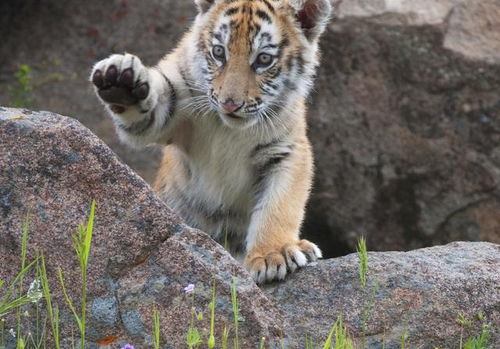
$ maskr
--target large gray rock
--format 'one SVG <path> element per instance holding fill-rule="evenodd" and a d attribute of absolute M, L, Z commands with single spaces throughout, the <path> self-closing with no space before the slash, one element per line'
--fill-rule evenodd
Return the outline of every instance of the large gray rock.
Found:
<path fill-rule="evenodd" d="M 499 3 L 495 0 L 466 1 L 462 0 L 345 0 L 336 2 L 336 17 L 322 41 L 324 54 L 309 114 L 310 135 L 316 155 L 316 180 L 304 230 L 310 239 L 318 241 L 328 257 L 354 250 L 354 243 L 360 235 L 367 235 L 370 247 L 379 250 L 406 250 L 459 240 L 484 240 L 500 242 L 500 204 L 498 187 L 500 167 L 500 53 Z M 16 2 L 9 0 L 0 9 L 0 31 L 2 38 L 0 49 L 0 104 L 8 104 L 11 99 L 7 88 L 16 86 L 13 76 L 18 64 L 29 64 L 33 74 L 33 107 L 75 116 L 97 134 L 128 164 L 149 182 L 153 181 L 159 154 L 158 150 L 135 151 L 118 142 L 112 124 L 97 101 L 87 80 L 92 63 L 112 53 L 128 51 L 139 55 L 148 64 L 156 63 L 168 50 L 173 48 L 195 13 L 192 1 L 153 0 L 149 1 L 62 1 L 53 0 Z"/>
<path fill-rule="evenodd" d="M 340 258 L 321 261 L 316 266 L 309 266 L 295 274 L 283 285 L 273 285 L 265 287 L 265 293 L 285 314 L 285 328 L 293 348 L 304 348 L 306 335 L 322 344 L 337 318 L 341 313 L 351 335 L 359 346 L 363 342 L 363 312 L 371 306 L 366 322 L 365 341 L 368 348 L 391 348 L 400 348 L 403 334 L 407 333 L 406 345 L 410 348 L 459 348 L 462 326 L 456 321 L 460 313 L 473 322 L 471 328 L 464 326 L 463 339 L 479 335 L 482 322 L 490 324 L 490 348 L 496 348 L 500 342 L 500 245 L 488 243 L 466 243 L 462 242 L 408 252 L 368 253 L 369 267 L 367 289 L 362 289 L 358 276 L 358 257 L 354 254 Z M 477 313 L 482 313 L 484 317 L 482 321 L 477 320 Z M 377 282 L 379 286 L 374 292 L 374 286 Z"/>
<path fill-rule="evenodd" d="M 337 5 L 338 20 L 334 20 L 323 43 L 324 53 L 309 117 L 310 135 L 315 150 L 317 171 L 314 192 L 310 203 L 305 230 L 319 241 L 328 256 L 346 249 L 353 250 L 358 237 L 365 234 L 372 249 L 379 250 L 405 250 L 462 240 L 500 242 L 500 63 L 498 46 L 500 41 L 499 2 L 494 0 L 385 1 L 346 0 Z"/>
<path fill-rule="evenodd" d="M 60 116 L 52 113 L 0 108 L 0 266 L 0 280 L 11 281 L 18 270 L 22 222 L 28 211 L 30 218 L 29 247 L 31 258 L 36 250 L 44 252 L 51 286 L 56 302 L 61 310 L 63 340 L 71 337 L 70 324 L 75 324 L 63 299 L 57 276 L 57 267 L 62 267 L 68 292 L 78 305 L 80 297 L 80 277 L 78 265 L 71 241 L 71 235 L 77 232 L 78 223 L 86 221 L 91 200 L 96 200 L 96 220 L 88 271 L 89 299 L 89 326 L 87 334 L 89 341 L 98 343 L 113 338 L 117 347 L 119 343 L 131 342 L 138 348 L 150 348 L 152 308 L 157 307 L 161 316 L 163 341 L 177 348 L 183 347 L 193 308 L 204 313 L 204 320 L 197 324 L 204 335 L 209 327 L 207 306 L 211 299 L 211 281 L 216 280 L 218 295 L 216 309 L 219 338 L 224 326 L 231 328 L 232 313 L 229 292 L 232 277 L 236 276 L 241 313 L 245 320 L 240 330 L 241 347 L 254 347 L 262 336 L 278 342 L 282 332 L 280 315 L 255 284 L 247 272 L 220 246 L 203 233 L 187 227 L 152 191 L 148 184 L 122 163 L 106 145 L 74 119 Z M 195 284 L 195 298 L 185 295 L 182 289 L 190 283 Z M 15 328 L 15 318 L 4 327 Z M 35 276 L 31 274 L 24 278 L 29 282 Z"/>
<path fill-rule="evenodd" d="M 160 312 L 162 341 L 167 348 L 185 348 L 185 337 L 194 312 L 204 312 L 203 320 L 196 322 L 205 339 L 209 328 L 208 304 L 211 300 L 211 281 L 216 280 L 216 334 L 219 339 L 225 326 L 233 333 L 230 283 L 233 276 L 237 277 L 239 307 L 242 315 L 239 330 L 241 348 L 254 348 L 264 335 L 271 347 L 303 348 L 306 335 L 322 343 L 340 313 L 356 340 L 361 341 L 363 310 L 373 303 L 367 324 L 366 341 L 370 348 L 379 348 L 383 339 L 387 348 L 399 347 L 401 335 L 408 331 L 407 344 L 411 347 L 455 347 L 459 340 L 461 331 L 455 320 L 460 312 L 470 318 L 481 311 L 492 329 L 492 343 L 500 342 L 500 246 L 488 243 L 460 243 L 409 252 L 369 253 L 368 290 L 362 289 L 358 277 L 358 262 L 355 255 L 323 261 L 303 269 L 284 282 L 270 285 L 261 291 L 237 262 L 205 234 L 187 226 L 157 198 L 146 183 L 119 161 L 109 148 L 76 120 L 45 112 L 0 108 L 0 271 L 0 280 L 10 281 L 18 270 L 21 228 L 26 212 L 30 212 L 29 251 L 32 258 L 35 250 L 44 251 L 54 300 L 61 310 L 61 331 L 64 343 L 68 344 L 74 322 L 62 298 L 56 275 L 57 266 L 62 268 L 69 293 L 78 306 L 80 280 L 70 236 L 87 217 L 90 200 L 96 199 L 97 207 L 94 236 L 89 265 L 88 339 L 94 349 L 97 343 L 111 343 L 111 348 L 118 348 L 126 342 L 133 343 L 136 348 L 151 348 L 152 310 L 156 307 Z M 182 290 L 190 283 L 195 284 L 194 297 Z M 477 320 L 464 336 L 478 333 Z M 15 319 L 8 318 L 7 329 L 15 326 Z M 371 291 L 376 282 L 380 286 L 371 298 Z M 27 326 L 33 317 L 23 318 L 23 326 Z M 29 274 L 25 277 L 27 284 L 35 275 Z M 7 348 L 14 346 L 9 334 Z"/>

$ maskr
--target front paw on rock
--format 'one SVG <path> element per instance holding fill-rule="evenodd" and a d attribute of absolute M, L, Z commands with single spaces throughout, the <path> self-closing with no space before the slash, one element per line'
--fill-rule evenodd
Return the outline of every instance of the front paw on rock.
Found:
<path fill-rule="evenodd" d="M 306 240 L 300 241 L 283 245 L 281 249 L 272 249 L 256 248 L 248 254 L 245 260 L 245 264 L 255 282 L 261 284 L 278 280 L 283 280 L 287 274 L 292 273 L 299 268 L 322 257 L 321 252 L 316 245 Z"/>

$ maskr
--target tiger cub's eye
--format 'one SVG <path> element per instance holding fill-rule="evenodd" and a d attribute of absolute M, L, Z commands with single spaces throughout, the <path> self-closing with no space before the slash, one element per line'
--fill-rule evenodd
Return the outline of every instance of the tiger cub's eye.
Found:
<path fill-rule="evenodd" d="M 215 45 L 212 49 L 213 56 L 217 59 L 223 61 L 225 60 L 225 50 L 223 46 L 219 45 Z"/>
<path fill-rule="evenodd" d="M 256 62 L 257 66 L 264 67 L 269 66 L 273 61 L 273 56 L 269 54 L 265 53 L 260 53 L 256 60 Z"/>

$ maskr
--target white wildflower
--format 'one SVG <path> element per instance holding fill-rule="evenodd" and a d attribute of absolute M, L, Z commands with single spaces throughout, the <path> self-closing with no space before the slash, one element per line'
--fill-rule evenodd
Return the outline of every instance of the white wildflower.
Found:
<path fill-rule="evenodd" d="M 12 336 L 12 337 L 16 338 L 16 333 L 12 327 L 9 331 L 9 332 Z"/>
<path fill-rule="evenodd" d="M 30 285 L 27 293 L 27 297 L 30 298 L 33 303 L 35 303 L 39 301 L 42 297 L 42 292 L 40 287 L 41 287 L 39 279 L 35 278 Z"/>

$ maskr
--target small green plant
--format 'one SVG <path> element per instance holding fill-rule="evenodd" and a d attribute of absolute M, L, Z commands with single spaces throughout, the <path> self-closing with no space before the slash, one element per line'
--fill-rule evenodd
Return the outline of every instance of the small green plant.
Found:
<path fill-rule="evenodd" d="M 305 340 L 305 349 L 318 349 L 318 345 L 310 338 L 309 338 L 306 333 Z"/>
<path fill-rule="evenodd" d="M 203 341 L 199 331 L 195 324 L 195 319 L 198 319 L 200 322 L 203 318 L 203 314 L 200 312 L 196 315 L 196 310 L 194 304 L 195 288 L 195 284 L 190 284 L 184 288 L 184 292 L 189 295 L 191 295 L 192 306 L 191 311 L 191 320 L 190 325 L 187 331 L 186 338 L 186 343 L 190 349 L 197 348 L 201 345 Z"/>
<path fill-rule="evenodd" d="M 463 336 L 464 328 L 471 328 L 472 326 L 472 320 L 466 318 L 466 316 L 462 313 L 458 313 L 457 320 L 461 327 L 460 328 L 460 339 L 459 348 L 462 349 L 463 347 Z"/>
<path fill-rule="evenodd" d="M 80 332 L 80 348 L 85 348 L 86 315 L 87 285 L 87 270 L 88 260 L 91 248 L 91 242 L 93 233 L 93 229 L 95 208 L 95 201 L 92 201 L 91 208 L 87 224 L 80 224 L 78 228 L 78 233 L 72 236 L 74 248 L 80 265 L 81 283 L 81 300 L 80 315 L 76 310 L 71 299 L 67 293 L 61 267 L 58 268 L 58 275 L 65 299 L 72 312 Z"/>
<path fill-rule="evenodd" d="M 159 311 L 155 308 L 153 311 L 153 340 L 154 348 L 156 349 L 160 349 L 160 316 Z"/>
<path fill-rule="evenodd" d="M 468 318 L 463 314 L 459 313 L 457 317 L 457 321 L 461 327 L 459 349 L 488 349 L 488 343 L 490 335 L 490 327 L 484 320 L 484 314 L 481 312 L 476 315 L 476 319 L 481 322 L 481 333 L 478 335 L 468 339 L 464 344 L 463 341 L 463 335 L 464 329 L 469 330 L 474 326 L 474 319 Z"/>
<path fill-rule="evenodd" d="M 354 345 L 349 335 L 347 327 L 343 325 L 342 313 L 338 318 L 333 327 L 322 348 L 325 349 L 354 349 Z M 332 342 L 333 338 L 335 338 L 334 344 Z"/>
<path fill-rule="evenodd" d="M 22 108 L 23 107 L 28 107 L 32 105 L 32 81 L 31 70 L 29 65 L 24 64 L 20 65 L 18 71 L 14 74 L 15 80 L 15 84 L 7 89 L 10 95 L 11 101 L 10 106 Z"/>
<path fill-rule="evenodd" d="M 15 310 L 17 321 L 16 331 L 11 329 L 11 333 L 16 339 L 16 349 L 22 349 L 26 347 L 26 341 L 30 336 L 23 337 L 21 329 L 21 307 L 31 303 L 36 303 L 41 299 L 42 295 L 40 289 L 40 283 L 38 279 L 34 279 L 31 283 L 28 290 L 25 295 L 23 288 L 23 281 L 26 274 L 37 264 L 37 257 L 27 265 L 27 246 L 29 227 L 29 212 L 23 223 L 21 235 L 21 256 L 20 271 L 13 280 L 9 287 L 6 288 L 4 295 L 0 299 L 0 318 Z M 1 327 L 0 348 L 4 345 L 4 338 L 3 334 L 4 330 L 4 320 L 0 319 Z M 5 285 L 4 281 L 0 280 L 0 292 Z"/>
<path fill-rule="evenodd" d="M 188 330 L 186 339 L 186 343 L 190 349 L 193 348 L 197 348 L 202 344 L 202 340 L 198 330 L 197 328 L 192 326 Z"/>
<path fill-rule="evenodd" d="M 60 349 L 59 328 L 59 310 L 57 306 L 52 306 L 52 298 L 48 280 L 46 268 L 45 263 L 45 259 L 43 253 L 41 255 L 40 262 L 37 266 L 37 273 L 41 281 L 42 289 L 46 306 L 48 316 L 51 327 L 54 344 L 56 349 Z"/>
<path fill-rule="evenodd" d="M 21 240 L 21 263 L 20 270 L 10 285 L 6 289 L 4 295 L 0 299 L 0 317 L 2 317 L 14 310 L 18 310 L 23 306 L 30 303 L 38 301 L 41 297 L 38 287 L 39 283 L 37 279 L 33 281 L 27 293 L 25 295 L 22 289 L 22 284 L 24 277 L 37 263 L 37 258 L 28 264 L 26 264 L 27 248 L 27 239 L 29 228 L 29 214 L 23 224 Z M 6 282 L 0 279 L 0 292 L 4 287 Z M 18 292 L 17 296 L 13 296 L 15 291 L 17 287 Z M 18 311 L 18 320 L 20 315 Z"/>
<path fill-rule="evenodd" d="M 361 282 L 362 287 L 366 289 L 367 278 L 368 264 L 368 260 L 366 243 L 366 239 L 362 236 L 358 242 L 357 251 L 357 252 L 359 260 L 359 278 Z"/>
<path fill-rule="evenodd" d="M 376 295 L 380 287 L 380 283 L 376 280 L 368 295 L 365 294 L 363 302 L 363 308 L 361 312 L 362 340 L 362 348 L 366 348 L 366 336 L 368 323 L 372 314 L 373 309 L 375 302 Z M 368 258 L 366 240 L 364 237 L 361 237 L 358 242 L 357 249 L 357 253 L 359 262 L 358 273 L 360 282 L 362 287 L 364 291 L 367 291 Z"/>
<path fill-rule="evenodd" d="M 266 338 L 264 337 L 262 337 L 261 340 L 259 347 L 259 349 L 264 349 L 265 347 Z"/>
<path fill-rule="evenodd" d="M 238 332 L 239 316 L 240 318 L 239 312 L 239 308 L 237 296 L 236 278 L 234 276 L 231 283 L 231 300 L 233 313 L 234 325 L 234 329 L 235 335 L 233 341 L 234 349 L 239 349 L 239 336 Z"/>
<path fill-rule="evenodd" d="M 406 347 L 406 340 L 408 339 L 409 335 L 407 330 L 405 330 L 401 338 L 401 349 L 405 349 Z"/>
<path fill-rule="evenodd" d="M 222 335 L 222 349 L 227 349 L 227 345 L 229 336 L 229 329 L 226 327 L 224 327 Z"/>
<path fill-rule="evenodd" d="M 26 263 L 27 251 L 27 243 L 29 227 L 29 211 L 23 223 L 21 238 L 21 270 L 25 267 Z M 21 324 L 21 307 L 19 307 L 15 310 L 17 310 L 17 348 L 20 349 L 24 347 L 24 341 L 22 337 Z M 22 276 L 19 283 L 18 296 L 22 298 L 23 290 L 23 280 L 24 276 Z"/>
<path fill-rule="evenodd" d="M 481 334 L 466 341 L 466 342 L 463 347 L 465 349 L 488 349 L 488 345 L 490 334 L 490 326 L 487 324 L 482 324 Z"/>
<path fill-rule="evenodd" d="M 210 321 L 210 333 L 207 345 L 209 349 L 213 349 L 215 346 L 215 338 L 214 334 L 215 324 L 215 314 L 216 292 L 216 284 L 215 280 L 213 280 L 212 291 L 212 299 L 209 305 L 210 312 L 211 316 Z"/>

